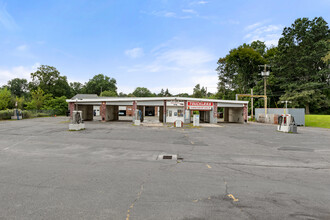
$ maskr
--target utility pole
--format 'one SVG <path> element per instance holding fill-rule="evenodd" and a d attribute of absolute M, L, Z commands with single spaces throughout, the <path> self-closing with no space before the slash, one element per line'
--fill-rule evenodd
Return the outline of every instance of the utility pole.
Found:
<path fill-rule="evenodd" d="M 251 122 L 253 119 L 253 89 L 251 89 Z"/>
<path fill-rule="evenodd" d="M 259 65 L 264 67 L 264 71 L 261 72 L 262 77 L 263 75 L 264 81 L 264 95 L 265 97 L 264 102 L 265 112 L 265 116 L 267 113 L 267 94 L 266 89 L 267 83 L 266 85 L 267 79 L 268 75 L 269 77 L 270 71 L 267 71 L 267 67 L 271 67 L 270 66 L 265 64 L 263 65 Z"/>

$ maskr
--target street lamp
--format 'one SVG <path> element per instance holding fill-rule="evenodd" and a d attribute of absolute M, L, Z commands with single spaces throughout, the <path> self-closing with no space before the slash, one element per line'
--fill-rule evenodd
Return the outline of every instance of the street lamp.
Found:
<path fill-rule="evenodd" d="M 258 66 L 262 66 L 264 67 L 264 71 L 261 72 L 261 75 L 264 79 L 264 94 L 265 98 L 264 99 L 265 115 L 267 114 L 267 99 L 266 86 L 267 78 L 270 74 L 270 71 L 267 71 L 267 67 L 270 67 L 270 65 L 269 65 L 263 64 L 265 65 L 260 65 Z"/>
<path fill-rule="evenodd" d="M 284 114 L 286 114 L 287 108 L 287 103 L 291 103 L 293 102 L 289 101 L 285 100 L 287 101 L 281 101 L 281 103 L 285 103 L 285 107 Z"/>

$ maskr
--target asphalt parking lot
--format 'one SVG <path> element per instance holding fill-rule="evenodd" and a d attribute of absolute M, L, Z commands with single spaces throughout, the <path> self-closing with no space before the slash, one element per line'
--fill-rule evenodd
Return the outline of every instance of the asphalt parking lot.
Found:
<path fill-rule="evenodd" d="M 64 117 L 29 119 L 18 121 L 0 121 L 0 219 L 121 219 L 125 220 L 166 219 L 194 220 L 211 219 L 330 219 L 330 129 L 298 128 L 298 134 L 287 134 L 274 131 L 276 126 L 252 124 L 222 124 L 218 127 L 185 128 L 134 126 L 127 122 L 86 122 L 87 130 L 76 132 L 68 131 L 68 118 Z M 184 160 L 157 160 L 158 155 L 178 155 Z"/>

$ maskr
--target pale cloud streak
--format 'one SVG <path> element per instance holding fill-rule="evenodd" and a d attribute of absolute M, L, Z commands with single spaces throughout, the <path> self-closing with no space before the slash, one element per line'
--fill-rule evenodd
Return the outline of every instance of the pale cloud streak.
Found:
<path fill-rule="evenodd" d="M 125 55 L 131 58 L 138 58 L 143 56 L 144 54 L 143 49 L 141 48 L 132 48 L 134 49 L 130 49 L 125 51 Z"/>
<path fill-rule="evenodd" d="M 278 40 L 281 36 L 281 34 L 283 27 L 282 25 L 274 25 L 272 24 L 268 25 L 264 25 L 265 22 L 258 22 L 244 28 L 245 32 L 247 32 L 244 37 L 244 39 L 248 40 L 250 44 L 250 42 L 258 40 L 262 41 L 266 42 L 265 43 L 268 47 L 273 45 L 277 47 L 278 41 Z"/>
<path fill-rule="evenodd" d="M 10 30 L 14 30 L 18 28 L 18 27 L 15 21 L 11 15 L 10 15 L 6 9 L 6 5 L 5 4 L 0 2 L 0 28 L 2 25 L 5 29 Z"/>
<path fill-rule="evenodd" d="M 4 85 L 7 84 L 8 81 L 13 79 L 16 78 L 24 78 L 30 81 L 30 73 L 35 72 L 40 65 L 40 63 L 35 63 L 34 65 L 28 66 L 17 66 L 10 68 L 1 68 L 0 66 L 0 85 Z"/>
<path fill-rule="evenodd" d="M 25 45 L 21 45 L 16 48 L 16 50 L 21 51 L 26 51 L 28 48 L 28 46 L 24 44 Z"/>
<path fill-rule="evenodd" d="M 170 11 L 154 11 L 150 13 L 152 14 L 150 15 L 152 15 L 160 17 L 173 18 L 183 19 L 187 19 L 192 18 L 189 14 L 189 16 L 183 15 L 178 15 L 177 13 Z"/>
<path fill-rule="evenodd" d="M 178 49 L 168 48 L 163 48 L 159 51 L 152 51 L 152 61 L 142 64 L 138 64 L 127 67 L 122 67 L 122 71 L 128 74 L 141 75 L 146 75 L 157 76 L 157 79 L 161 79 L 156 87 L 150 86 L 143 84 L 144 86 L 148 88 L 153 92 L 159 92 L 163 88 L 168 88 L 172 94 L 183 93 L 187 93 L 192 94 L 194 86 L 199 83 L 202 86 L 208 87 L 208 91 L 212 92 L 216 92 L 217 82 L 217 74 L 215 70 L 217 57 L 205 49 L 201 48 Z M 124 92 L 132 92 L 135 88 L 131 88 L 123 83 L 120 88 L 125 88 Z"/>

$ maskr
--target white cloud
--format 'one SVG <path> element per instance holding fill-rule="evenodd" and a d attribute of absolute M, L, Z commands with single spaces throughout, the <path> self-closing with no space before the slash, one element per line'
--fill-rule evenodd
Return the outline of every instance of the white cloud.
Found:
<path fill-rule="evenodd" d="M 245 27 L 245 30 L 248 31 L 256 28 L 262 25 L 264 23 L 260 22 L 258 22 L 253 24 L 252 24 Z"/>
<path fill-rule="evenodd" d="M 134 49 L 126 50 L 125 53 L 126 55 L 131 58 L 138 58 L 143 56 L 144 54 L 143 49 L 141 48 L 132 48 Z"/>
<path fill-rule="evenodd" d="M 245 33 L 244 39 L 246 39 L 250 42 L 258 40 L 262 41 L 266 42 L 265 43 L 268 47 L 272 45 L 277 46 L 278 42 L 278 40 L 281 36 L 281 34 L 283 27 L 282 25 L 272 25 L 274 24 L 268 25 L 263 25 L 264 22 L 257 22 L 257 23 L 247 26 L 244 30 L 249 33 Z"/>
<path fill-rule="evenodd" d="M 187 13 L 193 14 L 197 14 L 197 12 L 195 10 L 191 9 L 182 9 L 182 12 Z"/>
<path fill-rule="evenodd" d="M 174 12 L 168 11 L 154 11 L 150 14 L 152 15 L 160 17 L 173 18 L 184 19 L 188 19 L 192 17 L 190 16 L 183 16 L 179 15 Z"/>
<path fill-rule="evenodd" d="M 7 6 L 6 5 L 0 2 L 0 28 L 2 24 L 2 26 L 9 30 L 14 30 L 18 27 L 15 21 L 12 16 L 8 13 L 5 6 Z"/>
<path fill-rule="evenodd" d="M 21 45 L 16 48 L 18 51 L 25 51 L 29 48 L 28 47 L 27 45 Z"/>
<path fill-rule="evenodd" d="M 18 66 L 10 68 L 0 68 L 0 85 L 4 85 L 7 84 L 8 81 L 13 79 L 16 78 L 24 78 L 30 81 L 30 73 L 35 72 L 40 65 L 40 63 L 35 63 L 34 65 L 30 66 Z"/>
<path fill-rule="evenodd" d="M 151 61 L 147 63 L 128 66 L 126 67 L 122 67 L 123 74 L 139 76 L 143 76 L 145 80 L 136 83 L 142 83 L 134 86 L 143 86 L 148 88 L 153 92 L 159 92 L 163 88 L 168 88 L 170 92 L 174 94 L 186 92 L 192 94 L 194 86 L 199 83 L 201 86 L 208 87 L 208 91 L 215 92 L 216 90 L 218 80 L 217 74 L 215 70 L 216 66 L 217 57 L 205 49 L 201 48 L 178 49 L 168 48 L 163 48 L 159 51 L 154 51 L 153 56 Z M 135 89 L 122 82 L 122 83 L 118 81 L 118 89 L 127 92 L 131 92 Z M 148 79 L 153 83 L 147 84 Z"/>

